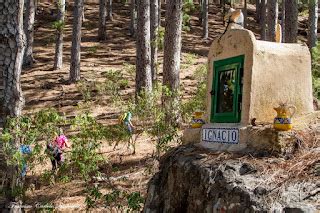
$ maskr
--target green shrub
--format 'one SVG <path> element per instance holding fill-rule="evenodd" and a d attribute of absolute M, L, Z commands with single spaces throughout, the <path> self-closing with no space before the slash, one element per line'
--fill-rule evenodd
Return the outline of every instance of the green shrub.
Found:
<path fill-rule="evenodd" d="M 152 93 L 148 94 L 141 93 L 136 99 L 128 103 L 128 107 L 127 111 L 130 111 L 135 117 L 136 122 L 142 127 L 142 131 L 147 133 L 156 141 L 156 145 L 157 157 L 159 157 L 162 151 L 166 151 L 169 147 L 170 142 L 178 139 L 178 128 L 170 123 L 166 117 L 168 113 L 165 108 L 162 104 L 162 95 L 167 92 L 167 88 L 157 85 L 154 88 Z"/>
<path fill-rule="evenodd" d="M 58 21 L 56 21 L 52 23 L 52 28 L 60 32 L 63 31 L 64 27 L 65 29 L 65 22 L 60 20 Z"/>
<path fill-rule="evenodd" d="M 160 26 L 158 29 L 157 36 L 156 34 L 156 39 L 155 43 L 152 43 L 152 45 L 157 45 L 157 46 L 159 50 L 163 50 L 164 46 L 164 42 L 165 28 Z"/>
<path fill-rule="evenodd" d="M 140 192 L 134 192 L 132 193 L 127 196 L 127 200 L 129 209 L 131 209 L 133 211 L 140 211 L 143 203 L 144 201 L 143 197 L 141 197 Z"/>
<path fill-rule="evenodd" d="M 194 74 L 194 78 L 196 79 L 197 83 L 197 85 L 195 93 L 192 97 L 188 98 L 188 100 L 182 104 L 182 117 L 184 122 L 190 122 L 192 113 L 196 111 L 204 111 L 206 107 L 206 99 L 207 83 L 206 85 L 207 79 L 207 66 L 205 65 L 200 65 L 196 70 Z"/>
<path fill-rule="evenodd" d="M 104 73 L 105 80 L 103 83 L 97 84 L 97 90 L 98 90 L 100 94 L 102 94 L 110 96 L 111 102 L 117 104 L 122 101 L 121 94 L 121 90 L 123 90 L 127 88 L 129 84 L 129 83 L 128 79 L 124 77 L 123 73 L 119 70 L 108 70 L 110 71 Z"/>

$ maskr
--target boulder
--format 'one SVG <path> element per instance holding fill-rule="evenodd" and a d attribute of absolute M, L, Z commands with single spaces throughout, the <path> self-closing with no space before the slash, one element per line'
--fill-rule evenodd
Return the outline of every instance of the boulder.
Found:
<path fill-rule="evenodd" d="M 320 180 L 316 181 L 315 177 L 307 177 L 302 180 L 294 180 L 286 182 L 272 182 L 273 178 L 263 170 L 256 168 L 256 166 L 252 161 L 246 162 L 243 158 L 253 158 L 252 156 L 224 153 L 214 153 L 194 145 L 183 145 L 172 150 L 161 158 L 159 172 L 153 176 L 148 185 L 148 192 L 144 208 L 144 212 L 148 213 L 163 212 L 190 212 L 194 213 L 199 212 L 316 212 L 319 208 L 319 204 L 320 194 L 314 191 L 320 188 Z M 267 165 L 273 163 L 275 164 L 282 163 L 285 159 L 281 161 L 265 161 Z M 262 161 L 258 158 L 253 161 Z"/>

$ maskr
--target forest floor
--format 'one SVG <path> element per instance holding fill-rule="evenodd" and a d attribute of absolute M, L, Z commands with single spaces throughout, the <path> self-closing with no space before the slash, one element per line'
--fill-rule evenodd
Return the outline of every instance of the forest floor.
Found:
<path fill-rule="evenodd" d="M 23 71 L 22 80 L 22 85 L 26 101 L 24 113 L 31 113 L 46 108 L 53 107 L 71 117 L 82 112 L 79 106 L 84 103 L 84 98 L 78 85 L 68 83 L 72 26 L 72 6 L 67 7 L 64 50 L 64 68 L 58 71 L 53 71 L 53 66 L 55 42 L 55 32 L 51 25 L 55 21 L 54 12 L 54 5 L 47 3 L 41 3 L 38 8 L 38 13 L 36 19 L 34 53 L 36 62 L 32 68 Z M 98 3 L 87 3 L 85 9 L 85 20 L 82 30 L 81 57 L 81 74 L 82 82 L 105 82 L 104 73 L 114 70 L 120 70 L 129 82 L 129 86 L 120 92 L 124 99 L 134 95 L 134 74 L 131 69 L 135 64 L 135 40 L 129 36 L 130 15 L 129 6 L 114 2 L 113 21 L 107 21 L 107 41 L 99 43 L 97 39 L 98 19 Z M 100 150 L 108 161 L 109 168 L 108 175 L 112 177 L 112 183 L 101 183 L 101 188 L 106 192 L 115 188 L 129 192 L 140 192 L 142 196 L 146 196 L 147 183 L 157 169 L 157 162 L 153 157 L 155 146 L 151 138 L 143 134 L 137 141 L 137 154 L 131 155 L 125 144 L 120 144 L 115 151 L 106 141 Z M 189 97 L 195 93 L 196 82 L 192 76 L 197 67 L 206 64 L 208 51 L 212 40 L 222 34 L 225 28 L 222 22 L 222 10 L 214 5 L 210 5 L 209 24 L 209 40 L 202 40 L 202 31 L 195 13 L 191 18 L 191 31 L 183 33 L 182 56 L 182 63 L 180 76 L 183 93 L 185 98 Z M 85 210 L 85 199 L 84 182 L 73 180 L 69 183 L 41 184 L 26 193 L 26 204 L 46 208 L 53 206 L 64 212 Z M 103 96 L 95 97 L 95 93 L 91 93 L 92 98 L 89 105 L 90 113 L 101 123 L 105 125 L 116 124 L 121 106 L 111 104 L 111 96 Z M 49 158 L 47 164 L 39 166 L 32 171 L 33 175 L 29 174 L 30 180 L 51 169 Z M 258 27 L 253 18 L 254 13 L 249 11 L 249 27 L 258 37 Z M 160 64 L 164 53 L 160 52 L 159 58 Z M 102 207 L 94 210 L 104 211 Z M 159 70 L 161 79 L 161 63 Z M 164 9 L 161 16 L 164 17 Z"/>

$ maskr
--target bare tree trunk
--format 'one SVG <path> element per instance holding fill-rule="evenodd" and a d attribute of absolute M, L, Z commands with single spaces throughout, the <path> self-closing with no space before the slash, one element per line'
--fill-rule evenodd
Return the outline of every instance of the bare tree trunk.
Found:
<path fill-rule="evenodd" d="M 180 69 L 181 41 L 182 19 L 182 12 L 183 0 L 171 0 L 167 2 L 166 9 L 166 19 L 164 45 L 164 51 L 163 74 L 163 85 L 167 87 L 172 93 L 171 97 L 167 97 L 164 93 L 163 103 L 166 109 L 167 115 L 165 117 L 175 124 L 178 124 L 180 119 L 179 108 L 179 94 L 178 96 L 180 80 L 179 77 Z"/>
<path fill-rule="evenodd" d="M 204 4 L 204 0 L 199 0 L 199 25 L 201 26 L 203 23 L 203 16 Z"/>
<path fill-rule="evenodd" d="M 260 23 L 261 11 L 261 0 L 255 0 L 256 4 L 255 2 L 256 6 L 256 19 L 257 23 Z"/>
<path fill-rule="evenodd" d="M 11 18 L 0 19 L 1 26 L 3 26 L 0 31 L 0 61 L 1 69 L 4 75 L 3 78 L 4 82 L 4 111 L 5 115 L 13 117 L 21 115 L 21 111 L 24 103 L 20 80 L 23 58 L 25 47 L 25 36 L 23 30 L 23 0 L 19 0 L 2 5 L 5 7 L 0 7 L 0 14 Z"/>
<path fill-rule="evenodd" d="M 150 12 L 151 32 L 150 34 L 151 38 L 151 68 L 152 78 L 153 82 L 156 82 L 157 78 L 157 66 L 158 48 L 157 39 L 159 23 L 159 18 L 158 14 L 159 10 L 158 5 L 158 0 L 150 0 Z"/>
<path fill-rule="evenodd" d="M 73 20 L 73 24 L 72 45 L 71 53 L 70 72 L 70 82 L 73 83 L 79 80 L 80 80 L 80 56 L 81 36 L 82 16 L 84 1 L 85 0 L 75 0 L 73 15 L 74 19 Z"/>
<path fill-rule="evenodd" d="M 162 6 L 161 0 L 158 0 L 158 20 L 159 28 L 161 25 L 161 4 Z"/>
<path fill-rule="evenodd" d="M 268 0 L 267 4 L 268 12 L 267 18 L 268 32 L 267 40 L 270 41 L 275 41 L 276 31 L 276 25 L 278 21 L 278 5 L 277 0 Z"/>
<path fill-rule="evenodd" d="M 24 24 L 24 31 L 26 35 L 26 46 L 23 61 L 23 65 L 26 66 L 32 66 L 34 62 L 33 51 L 34 32 L 35 12 L 35 0 L 26 0 L 26 10 Z"/>
<path fill-rule="evenodd" d="M 202 17 L 203 33 L 203 39 L 207 39 L 208 37 L 208 0 L 203 0 L 203 9 L 202 13 L 203 19 Z"/>
<path fill-rule="evenodd" d="M 318 0 L 309 0 L 309 29 L 308 40 L 308 44 L 310 49 L 316 46 L 317 39 L 317 35 L 318 17 Z"/>
<path fill-rule="evenodd" d="M 63 64 L 63 43 L 64 31 L 64 27 L 65 21 L 64 23 L 65 9 L 65 0 L 57 0 L 58 13 L 58 17 L 57 20 L 59 23 L 59 25 L 57 29 L 56 30 L 56 42 L 55 53 L 54 66 L 54 70 L 57 70 L 62 68 Z"/>
<path fill-rule="evenodd" d="M 298 24 L 298 0 L 292 0 L 290 1 L 286 1 L 285 6 L 285 42 L 288 43 L 295 43 L 297 42 Z"/>
<path fill-rule="evenodd" d="M 281 11 L 282 13 L 281 20 L 282 36 L 282 41 L 284 44 L 285 40 L 285 26 L 286 12 L 285 8 L 286 0 L 282 0 L 282 6 Z"/>
<path fill-rule="evenodd" d="M 133 37 L 135 37 L 136 29 L 136 2 L 135 0 L 131 0 L 130 11 L 131 18 L 130 25 L 130 35 Z"/>
<path fill-rule="evenodd" d="M 101 41 L 105 41 L 107 39 L 106 28 L 106 19 L 107 13 L 106 8 L 107 0 L 100 0 L 99 7 L 99 22 L 98 39 Z"/>
<path fill-rule="evenodd" d="M 266 40 L 266 9 L 267 11 L 266 2 L 268 0 L 261 0 L 261 15 L 260 19 L 261 29 L 261 40 Z"/>
<path fill-rule="evenodd" d="M 148 93 L 152 91 L 152 86 L 151 63 L 151 55 L 150 32 L 150 0 L 137 0 L 137 32 L 136 47 L 137 45 L 136 52 L 136 95 L 140 95 L 141 92 L 146 92 Z"/>
<path fill-rule="evenodd" d="M 0 4 L 0 17 L 4 17 L 0 19 L 0 71 L 3 75 L 4 94 L 3 107 L 4 118 L 20 116 L 24 105 L 24 100 L 21 85 L 21 74 L 23 59 L 25 48 L 25 37 L 23 27 L 23 18 L 24 0 L 17 0 L 15 1 L 2 1 Z M 8 204 L 9 204 L 13 201 L 12 192 L 18 184 L 22 182 L 17 173 L 16 166 L 8 166 L 5 182 L 5 193 Z M 17 141 L 13 140 L 14 149 L 18 147 Z M 21 212 L 21 208 L 18 207 L 12 211 Z"/>
<path fill-rule="evenodd" d="M 108 0 L 107 14 L 107 18 L 109 21 L 113 21 L 112 6 L 112 0 Z"/>
<path fill-rule="evenodd" d="M 247 28 L 247 0 L 244 0 L 244 11 L 243 9 L 244 20 L 243 24 L 244 28 Z"/>

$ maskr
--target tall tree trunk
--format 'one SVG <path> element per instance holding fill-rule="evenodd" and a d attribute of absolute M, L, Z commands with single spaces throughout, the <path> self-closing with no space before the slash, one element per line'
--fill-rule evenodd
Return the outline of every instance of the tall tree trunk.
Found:
<path fill-rule="evenodd" d="M 204 0 L 199 0 L 199 25 L 201 26 L 203 23 L 203 13 L 204 7 L 203 9 L 204 5 Z"/>
<path fill-rule="evenodd" d="M 151 68 L 152 78 L 153 82 L 156 82 L 157 78 L 157 61 L 158 53 L 157 55 L 158 50 L 157 46 L 157 39 L 159 23 L 159 18 L 158 14 L 159 10 L 158 5 L 158 0 L 150 0 L 150 12 L 151 32 L 150 34 L 151 38 Z"/>
<path fill-rule="evenodd" d="M 244 20 L 243 24 L 244 28 L 247 28 L 247 13 L 248 15 L 247 10 L 247 0 L 244 0 L 244 9 L 243 10 Z"/>
<path fill-rule="evenodd" d="M 34 31 L 35 13 L 35 0 L 26 0 L 26 10 L 24 24 L 24 31 L 26 35 L 26 46 L 23 61 L 23 65 L 26 66 L 32 66 L 34 61 L 33 52 Z"/>
<path fill-rule="evenodd" d="M 285 8 L 286 0 L 282 0 L 282 2 L 281 6 L 282 4 L 281 13 L 282 11 L 281 20 L 282 36 L 282 41 L 284 44 L 285 40 L 285 26 L 286 12 Z"/>
<path fill-rule="evenodd" d="M 108 0 L 107 14 L 107 18 L 109 21 L 113 21 L 112 6 L 112 0 Z"/>
<path fill-rule="evenodd" d="M 25 49 L 25 36 L 23 30 L 23 0 L 17 0 L 3 5 L 3 7 L 0 7 L 0 15 L 6 18 L 0 19 L 1 26 L 3 26 L 0 30 L 0 61 L 1 69 L 4 75 L 3 79 L 4 81 L 4 109 L 5 115 L 13 117 L 21 115 L 21 111 L 24 104 L 24 101 L 21 86 L 20 79 L 22 67 L 23 57 Z"/>
<path fill-rule="evenodd" d="M 261 0 L 261 15 L 260 19 L 261 31 L 261 40 L 266 40 L 266 9 L 267 11 L 266 2 L 268 0 Z"/>
<path fill-rule="evenodd" d="M 261 0 L 255 0 L 256 10 L 256 22 L 259 23 L 260 23 L 261 11 Z"/>
<path fill-rule="evenodd" d="M 0 4 L 0 26 L 0 71 L 3 75 L 4 94 L 3 107 L 4 118 L 9 117 L 16 117 L 21 115 L 22 109 L 24 104 L 24 100 L 21 85 L 21 79 L 20 81 L 24 53 L 25 49 L 25 37 L 23 29 L 23 16 L 24 0 L 17 0 L 15 1 L 2 1 Z M 5 182 L 6 191 L 5 191 L 8 204 L 13 200 L 11 192 L 13 191 L 16 186 L 20 186 L 21 180 L 16 169 L 16 166 L 8 166 Z M 13 140 L 13 144 L 14 148 L 18 148 L 18 141 Z M 21 211 L 20 208 L 14 210 L 17 211 Z"/>
<path fill-rule="evenodd" d="M 81 36 L 82 16 L 84 1 L 85 0 L 75 0 L 73 15 L 74 19 L 73 20 L 73 24 L 72 45 L 71 53 L 70 74 L 70 82 L 73 83 L 79 80 L 80 80 L 80 56 Z"/>
<path fill-rule="evenodd" d="M 159 28 L 161 25 L 161 4 L 162 6 L 161 0 L 158 0 L 158 20 Z"/>
<path fill-rule="evenodd" d="M 288 43 L 295 43 L 297 42 L 298 24 L 298 0 L 292 0 L 290 1 L 286 1 L 285 6 L 285 42 Z"/>
<path fill-rule="evenodd" d="M 202 20 L 203 30 L 203 39 L 207 39 L 208 37 L 208 0 L 203 0 L 203 10 L 202 14 L 203 16 Z"/>
<path fill-rule="evenodd" d="M 130 11 L 131 20 L 130 23 L 130 35 L 133 37 L 135 37 L 136 29 L 136 0 L 131 0 Z"/>
<path fill-rule="evenodd" d="M 168 118 L 170 117 L 171 123 L 178 124 L 180 116 L 179 113 L 179 96 L 178 96 L 180 80 L 179 77 L 180 68 L 181 42 L 182 18 L 182 12 L 183 0 L 171 0 L 167 2 L 166 9 L 166 18 L 164 45 L 164 51 L 163 74 L 163 85 L 167 87 L 172 91 L 172 96 L 167 98 L 164 93 L 163 103 L 168 112 L 166 116 Z"/>
<path fill-rule="evenodd" d="M 276 25 L 278 21 L 278 5 L 277 0 L 268 0 L 267 5 L 268 10 L 267 21 L 268 31 L 267 36 L 267 40 L 270 41 L 275 41 L 276 31 Z"/>
<path fill-rule="evenodd" d="M 136 95 L 138 95 L 142 92 L 146 92 L 148 93 L 152 91 L 152 86 L 151 63 L 151 59 L 150 24 L 150 0 L 137 0 L 137 30 L 136 49 Z"/>
<path fill-rule="evenodd" d="M 316 46 L 317 39 L 317 35 L 318 17 L 318 0 L 309 0 L 309 29 L 308 40 L 308 44 L 310 49 Z"/>
<path fill-rule="evenodd" d="M 57 29 L 56 30 L 56 42 L 55 53 L 54 66 L 54 70 L 57 70 L 62 68 L 63 64 L 63 43 L 64 31 L 64 27 L 65 21 L 64 23 L 65 9 L 65 0 L 57 0 L 58 14 L 57 20 L 59 23 L 59 25 Z"/>
<path fill-rule="evenodd" d="M 107 10 L 106 8 L 107 0 L 100 0 L 99 7 L 99 22 L 98 39 L 101 41 L 105 41 L 107 39 L 106 30 L 106 22 Z"/>

